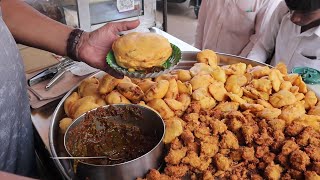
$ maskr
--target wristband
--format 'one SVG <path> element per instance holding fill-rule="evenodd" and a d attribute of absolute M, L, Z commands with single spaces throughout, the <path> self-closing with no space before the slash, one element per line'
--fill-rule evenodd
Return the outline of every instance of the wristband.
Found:
<path fill-rule="evenodd" d="M 80 29 L 74 29 L 70 34 L 68 39 L 67 42 L 67 56 L 72 59 L 76 61 L 81 61 L 78 59 L 77 52 L 77 46 L 80 41 L 81 35 L 82 35 L 84 31 Z"/>

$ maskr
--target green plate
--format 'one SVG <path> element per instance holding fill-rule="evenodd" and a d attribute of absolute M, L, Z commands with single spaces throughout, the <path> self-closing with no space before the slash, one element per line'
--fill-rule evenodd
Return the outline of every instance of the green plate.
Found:
<path fill-rule="evenodd" d="M 320 84 L 320 71 L 317 70 L 313 68 L 305 67 L 296 67 L 292 69 L 292 73 L 296 73 L 300 75 L 301 75 L 302 78 L 305 83 L 310 84 Z"/>
<path fill-rule="evenodd" d="M 158 76 L 162 74 L 168 73 L 176 67 L 181 59 L 181 51 L 178 47 L 173 44 L 171 44 L 172 50 L 173 50 L 171 55 L 163 65 L 164 70 L 157 72 L 146 73 L 145 71 L 139 71 L 129 72 L 128 69 L 126 69 L 120 66 L 116 63 L 116 60 L 114 54 L 112 50 L 107 54 L 106 61 L 110 67 L 123 74 L 126 76 L 136 78 L 153 78 Z"/>

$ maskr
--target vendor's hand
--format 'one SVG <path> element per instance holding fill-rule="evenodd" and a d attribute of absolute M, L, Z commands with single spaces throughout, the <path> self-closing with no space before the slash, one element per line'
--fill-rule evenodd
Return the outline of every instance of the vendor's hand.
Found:
<path fill-rule="evenodd" d="M 106 57 L 107 53 L 111 50 L 113 42 L 119 37 L 118 32 L 124 31 L 136 28 L 140 24 L 139 19 L 134 21 L 125 21 L 121 22 L 109 23 L 98 29 L 94 31 L 89 33 L 85 32 L 82 36 L 77 48 L 78 59 L 79 59 L 91 66 L 102 70 L 117 78 L 123 78 L 123 75 L 110 68 L 106 62 Z"/>

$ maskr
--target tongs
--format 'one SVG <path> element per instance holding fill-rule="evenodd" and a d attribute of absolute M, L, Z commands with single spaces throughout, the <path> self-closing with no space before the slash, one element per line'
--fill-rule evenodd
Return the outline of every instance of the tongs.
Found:
<path fill-rule="evenodd" d="M 54 85 L 57 81 L 61 79 L 66 71 L 71 70 L 74 66 L 76 63 L 76 62 L 70 59 L 64 59 L 59 63 L 40 72 L 28 80 L 28 85 L 31 86 L 32 86 L 38 83 L 51 78 L 51 79 L 45 88 L 48 89 Z"/>

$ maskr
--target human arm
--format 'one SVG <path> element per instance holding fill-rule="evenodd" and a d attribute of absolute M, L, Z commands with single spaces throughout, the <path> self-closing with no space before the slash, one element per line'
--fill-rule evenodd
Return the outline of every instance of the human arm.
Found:
<path fill-rule="evenodd" d="M 252 49 L 248 55 L 247 58 L 255 60 L 262 62 L 266 62 L 266 61 L 272 54 L 274 50 L 276 42 L 276 40 L 283 16 L 287 13 L 288 10 L 286 5 L 285 2 L 281 2 L 275 10 L 271 17 L 269 22 L 267 22 L 264 29 L 261 29 L 262 34 L 261 35 L 257 42 Z"/>
<path fill-rule="evenodd" d="M 0 3 L 3 19 L 17 42 L 49 51 L 63 56 L 67 55 L 67 41 L 73 28 L 62 24 L 51 19 L 41 14 L 25 3 L 20 0 L 1 0 Z M 83 61 L 91 66 L 104 70 L 117 77 L 121 77 L 121 75 L 117 74 L 110 68 L 109 69 L 105 60 L 106 55 L 111 48 L 113 41 L 118 38 L 118 32 L 135 28 L 139 25 L 139 21 L 132 21 L 130 22 L 125 22 L 109 23 L 102 27 L 92 32 L 84 32 L 81 37 L 80 40 L 75 49 L 75 54 L 78 60 L 82 60 Z"/>
<path fill-rule="evenodd" d="M 57 22 L 43 15 L 24 2 L 20 0 L 2 0 L 0 1 L 3 19 L 17 42 L 24 44 L 53 52 L 62 55 L 66 55 L 66 43 L 69 35 L 73 28 L 67 26 Z"/>
<path fill-rule="evenodd" d="M 195 47 L 199 49 L 202 49 L 202 45 L 204 29 L 206 19 L 207 15 L 207 8 L 206 10 L 208 3 L 207 5 L 207 0 L 203 0 L 201 3 L 201 4 L 198 16 L 198 21 L 196 30 L 195 41 Z"/>

